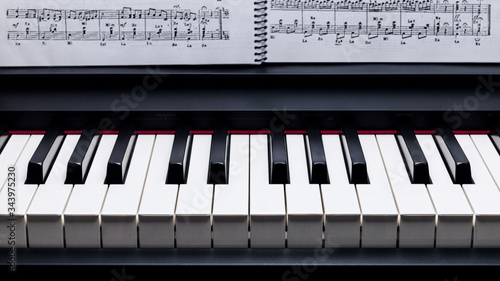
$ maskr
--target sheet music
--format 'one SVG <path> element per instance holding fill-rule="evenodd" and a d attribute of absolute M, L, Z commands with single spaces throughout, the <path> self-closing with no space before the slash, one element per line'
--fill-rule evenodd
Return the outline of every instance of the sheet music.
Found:
<path fill-rule="evenodd" d="M 269 28 L 268 53 L 268 61 L 273 62 L 500 62 L 500 1 L 496 0 L 368 0 L 268 0 L 268 24 Z"/>
<path fill-rule="evenodd" d="M 235 0 L 65 0 L 2 0 L 0 4 L 0 66 L 39 66 L 84 65 L 193 64 L 209 64 L 254 63 L 254 50 L 253 1 Z"/>

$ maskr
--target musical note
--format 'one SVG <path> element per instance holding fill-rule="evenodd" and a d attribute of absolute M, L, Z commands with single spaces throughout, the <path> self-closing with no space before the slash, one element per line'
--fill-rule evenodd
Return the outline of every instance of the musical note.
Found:
<path fill-rule="evenodd" d="M 204 40 L 206 35 L 206 27 L 204 27 L 206 26 L 202 27 L 201 39 Z"/>
<path fill-rule="evenodd" d="M 382 29 L 382 24 L 380 20 L 377 22 L 377 26 L 376 33 L 374 34 L 371 32 L 368 33 L 368 39 L 373 39 L 378 38 L 380 31 L 381 27 Z"/>
<path fill-rule="evenodd" d="M 423 33 L 421 30 L 418 34 L 418 39 L 422 39 L 426 38 L 428 34 L 428 30 L 429 26 L 426 26 L 422 29 L 424 29 Z"/>
<path fill-rule="evenodd" d="M 275 11 L 281 15 L 279 19 L 269 23 L 270 32 L 292 36 L 299 33 L 306 37 L 314 36 L 325 37 L 331 34 L 335 35 L 336 40 L 340 40 L 349 34 L 351 39 L 361 38 L 372 40 L 383 37 L 387 40 L 392 37 L 407 39 L 414 37 L 422 40 L 434 36 L 491 36 L 491 5 L 478 0 L 476 4 L 469 1 L 457 1 L 453 3 L 447 1 L 431 0 L 393 0 L 381 1 L 359 0 L 269 0 L 271 12 Z M 300 18 L 299 23 L 296 18 Z"/>
<path fill-rule="evenodd" d="M 120 13 L 120 17 L 123 19 L 128 18 L 132 18 L 132 8 L 128 7 L 124 7 Z"/>
<path fill-rule="evenodd" d="M 59 40 L 63 39 L 88 41 L 92 40 L 111 41 L 140 40 L 184 40 L 188 41 L 201 40 L 229 40 L 229 32 L 224 29 L 230 15 L 229 10 L 223 7 L 212 9 L 202 6 L 199 10 L 177 8 L 167 9 L 156 7 L 152 7 L 145 9 L 135 9 L 131 7 L 124 7 L 120 9 L 87 10 L 65 9 L 23 9 L 19 8 L 7 9 L 8 29 L 7 40 Z M 24 31 L 19 31 L 20 23 L 28 25 Z M 20 22 L 20 19 L 32 19 L 35 21 Z"/>

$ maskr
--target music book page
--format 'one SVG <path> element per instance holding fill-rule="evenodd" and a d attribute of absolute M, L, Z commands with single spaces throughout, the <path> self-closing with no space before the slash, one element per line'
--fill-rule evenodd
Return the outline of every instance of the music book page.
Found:
<path fill-rule="evenodd" d="M 0 66 L 71 66 L 94 65 L 203 64 L 255 64 L 254 35 L 254 2 L 245 0 L 59 0 L 0 0 Z"/>
<path fill-rule="evenodd" d="M 495 0 L 357 0 L 268 0 L 268 31 L 267 54 L 268 62 L 432 62 L 456 63 L 465 62 L 500 62 L 500 1 Z"/>

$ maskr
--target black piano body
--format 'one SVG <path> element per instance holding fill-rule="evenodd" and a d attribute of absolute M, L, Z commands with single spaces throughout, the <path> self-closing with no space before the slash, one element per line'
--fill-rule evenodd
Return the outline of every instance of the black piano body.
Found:
<path fill-rule="evenodd" d="M 455 130 L 489 130 L 500 121 L 500 64 L 266 64 L 261 66 L 161 66 L 54 68 L 0 68 L 0 119 L 10 130 L 25 131 L 44 130 L 54 123 L 60 124 L 67 130 L 78 130 L 89 123 L 98 124 L 100 130 L 111 131 L 119 129 L 122 124 L 133 123 L 137 130 L 171 130 L 186 122 L 195 130 L 211 130 L 222 121 L 232 130 L 266 130 L 283 127 L 287 130 L 304 130 L 309 122 L 316 122 L 322 130 L 338 130 L 344 123 L 354 124 L 359 130 L 393 130 L 406 123 L 416 130 L 432 130 L 443 122 Z M 11 276 L 23 276 L 33 270 L 52 276 L 58 270 L 72 276 L 95 276 L 104 280 L 140 280 L 145 277 L 164 278 L 175 273 L 191 276 L 215 278 L 237 278 L 243 273 L 251 277 L 267 276 L 284 280 L 308 280 L 316 277 L 331 278 L 372 278 L 380 275 L 385 279 L 398 279 L 460 280 L 493 273 L 500 264 L 500 249 L 200 249 L 14 249 L 2 249 L 3 270 L 8 272 L 9 256 L 14 255 L 18 273 Z"/>

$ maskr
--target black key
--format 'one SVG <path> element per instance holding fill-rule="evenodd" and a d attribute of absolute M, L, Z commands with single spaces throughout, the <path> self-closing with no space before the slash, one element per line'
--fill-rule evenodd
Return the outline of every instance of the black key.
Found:
<path fill-rule="evenodd" d="M 496 125 L 493 128 L 492 133 L 491 131 L 490 137 L 496 148 L 499 153 L 500 153 L 500 126 Z"/>
<path fill-rule="evenodd" d="M 6 144 L 8 139 L 9 139 L 10 135 L 10 134 L 6 126 L 2 125 L 0 125 L 0 153 L 1 153 Z"/>
<path fill-rule="evenodd" d="M 310 183 L 315 184 L 328 184 L 329 180 L 326 162 L 326 158 L 323 145 L 321 133 L 320 129 L 315 125 L 311 125 L 308 130 L 308 134 L 309 135 L 305 136 L 306 150 L 308 162 Z"/>
<path fill-rule="evenodd" d="M 227 184 L 228 178 L 228 156 L 229 138 L 227 128 L 220 126 L 215 129 L 212 139 L 211 151 L 210 155 L 209 184 Z"/>
<path fill-rule="evenodd" d="M 270 166 L 270 184 L 289 184 L 289 174 L 287 153 L 286 146 L 285 135 L 283 131 L 271 131 L 269 142 Z"/>
<path fill-rule="evenodd" d="M 434 137 L 435 139 L 441 154 L 445 162 L 449 172 L 455 184 L 468 184 L 473 183 L 471 174 L 471 170 L 470 163 L 466 156 L 464 152 L 461 148 L 453 132 L 449 127 L 445 126 L 441 126 L 440 128 L 436 129 Z"/>
<path fill-rule="evenodd" d="M 84 129 L 74 150 L 72 154 L 68 163 L 66 178 L 65 184 L 83 184 L 89 170 L 91 161 L 94 156 L 99 138 L 94 136 L 100 134 L 96 127 L 90 126 Z"/>
<path fill-rule="evenodd" d="M 365 159 L 356 129 L 352 126 L 345 126 L 343 129 L 343 146 L 350 183 L 355 184 L 369 184 L 368 180 L 367 167 Z"/>
<path fill-rule="evenodd" d="M 410 176 L 411 182 L 415 184 L 430 184 L 429 170 L 427 161 L 413 130 L 408 126 L 401 126 L 400 133 L 397 137 L 398 143 L 404 159 L 408 171 Z"/>
<path fill-rule="evenodd" d="M 135 134 L 134 126 L 130 125 L 124 125 L 120 130 L 116 141 L 112 151 L 107 165 L 106 184 L 124 184 L 128 167 L 135 143 L 137 137 Z"/>
<path fill-rule="evenodd" d="M 61 126 L 55 125 L 49 128 L 45 133 L 41 141 L 31 159 L 28 165 L 27 173 L 26 184 L 43 184 L 45 181 L 51 167 L 63 142 L 64 137 Z"/>
<path fill-rule="evenodd" d="M 190 134 L 190 128 L 187 126 L 180 126 L 176 131 L 173 145 L 170 158 L 169 165 L 166 182 L 168 184 L 185 184 L 187 179 L 188 168 L 191 148 L 192 137 Z"/>

